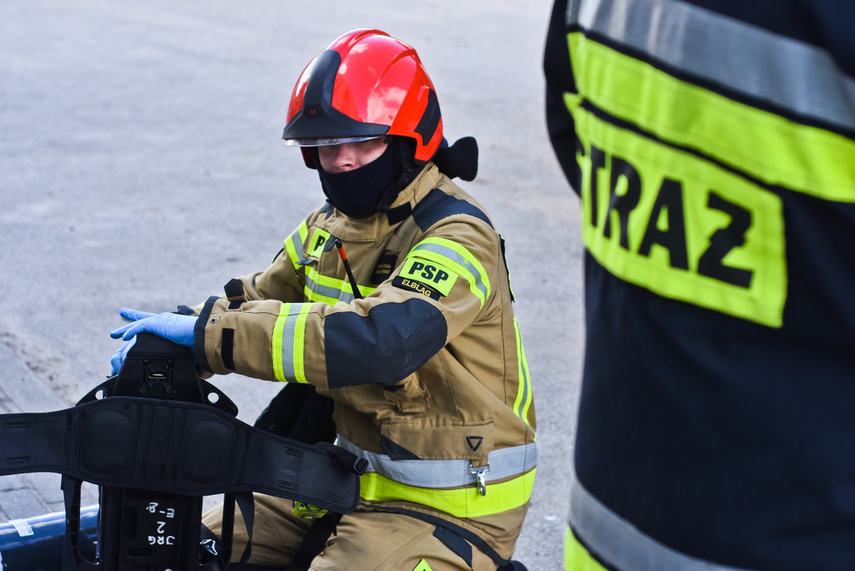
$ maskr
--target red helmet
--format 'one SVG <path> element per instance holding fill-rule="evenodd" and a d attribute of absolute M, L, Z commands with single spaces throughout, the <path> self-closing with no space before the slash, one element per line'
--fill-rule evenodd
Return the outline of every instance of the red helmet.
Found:
<path fill-rule="evenodd" d="M 388 135 L 398 135 L 412 138 L 416 143 L 415 160 L 429 161 L 438 149 L 443 138 L 441 113 L 434 88 L 415 50 L 410 46 L 377 29 L 357 29 L 341 35 L 309 63 L 300 76 L 292 92 L 283 137 L 287 144 L 308 147 L 360 141 Z M 315 153 L 303 152 L 307 166 L 315 167 Z"/>

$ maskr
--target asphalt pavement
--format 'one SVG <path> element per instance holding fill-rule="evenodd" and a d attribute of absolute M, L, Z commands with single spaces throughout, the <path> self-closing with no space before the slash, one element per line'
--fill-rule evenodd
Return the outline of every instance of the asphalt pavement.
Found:
<path fill-rule="evenodd" d="M 43 411 L 69 407 L 107 376 L 111 354 L 120 346 L 107 333 L 122 324 L 117 309 L 123 305 L 147 311 L 171 311 L 179 304 L 193 305 L 219 292 L 230 278 L 264 268 L 302 218 L 323 201 L 316 174 L 303 166 L 299 152 L 280 141 L 290 90 L 304 65 L 336 35 L 356 27 L 377 27 L 415 46 L 437 88 L 447 139 L 475 136 L 481 149 L 479 178 L 463 186 L 485 205 L 507 243 L 507 256 L 536 399 L 539 463 L 532 503 L 515 555 L 533 571 L 560 569 L 564 524 L 568 504 L 571 452 L 583 344 L 582 247 L 578 227 L 578 202 L 563 178 L 548 143 L 544 122 L 541 56 L 550 7 L 548 0 L 440 1 L 285 2 L 274 0 L 184 2 L 104 0 L 6 0 L 0 4 L 0 382 L 0 412 Z M 53 473 L 0 477 L 0 523 L 62 509 L 58 476 Z M 279 386 L 233 375 L 211 379 L 240 406 L 239 418 L 251 423 Z M 97 502 L 96 490 L 87 488 L 84 502 Z"/>

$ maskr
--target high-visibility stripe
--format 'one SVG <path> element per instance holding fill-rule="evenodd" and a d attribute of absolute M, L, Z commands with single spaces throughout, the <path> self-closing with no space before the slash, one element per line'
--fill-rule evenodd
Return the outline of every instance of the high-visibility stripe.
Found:
<path fill-rule="evenodd" d="M 637 127 L 668 143 L 697 152 L 742 173 L 746 173 L 770 185 L 776 185 L 827 200 L 855 202 L 855 187 L 851 182 L 855 177 L 855 141 L 830 131 L 794 122 L 778 115 L 743 104 L 701 87 L 682 81 L 660 69 L 592 40 L 579 31 L 569 35 L 572 63 L 580 96 L 619 120 L 631 121 Z"/>
<path fill-rule="evenodd" d="M 286 306 L 291 304 L 282 304 L 279 315 L 275 323 L 272 338 L 272 354 L 274 374 L 276 380 L 283 382 L 288 380 L 285 375 L 281 348 L 285 334 L 285 324 L 286 320 L 283 316 L 283 312 L 287 312 Z"/>
<path fill-rule="evenodd" d="M 658 542 L 621 518 L 593 497 L 581 484 L 578 479 L 574 479 L 571 489 L 570 508 L 570 524 L 584 542 L 588 550 L 571 534 L 567 535 L 565 547 L 565 569 L 576 571 L 601 571 L 606 569 L 592 557 L 591 552 L 604 562 L 608 569 L 640 571 L 748 571 L 728 566 L 720 565 L 684 555 Z"/>
<path fill-rule="evenodd" d="M 350 282 L 322 275 L 313 266 L 306 266 L 304 293 L 308 301 L 315 302 L 322 302 L 332 305 L 341 301 L 347 303 L 352 302 L 355 298 Z M 361 285 L 357 286 L 363 297 L 373 292 L 377 288 Z"/>
<path fill-rule="evenodd" d="M 450 488 L 462 486 L 474 486 L 477 482 L 476 475 L 470 471 L 471 461 L 463 459 L 431 460 L 413 459 L 393 460 L 390 456 L 363 450 L 343 437 L 338 436 L 338 445 L 368 461 L 367 472 L 375 472 L 397 482 L 412 486 L 428 488 Z M 486 474 L 486 482 L 493 482 L 522 474 L 535 468 L 537 464 L 537 448 L 535 442 L 517 446 L 492 450 L 488 455 L 489 470 Z"/>
<path fill-rule="evenodd" d="M 461 518 L 474 518 L 496 514 L 523 506 L 530 500 L 536 469 L 508 481 L 488 485 L 486 495 L 481 495 L 475 485 L 457 489 L 421 488 L 399 483 L 375 473 L 366 473 L 360 477 L 360 497 L 367 502 L 381 502 L 404 501 L 421 504 Z"/>
<path fill-rule="evenodd" d="M 811 117 L 848 129 L 855 129 L 855 80 L 842 74 L 834 60 L 826 50 L 680 0 L 649 0 L 642 2 L 628 2 L 624 0 L 586 0 L 580 9 L 578 1 L 568 4 L 567 23 L 608 38 L 661 64 L 723 86 L 758 100 L 768 102 L 799 115 Z"/>
<path fill-rule="evenodd" d="M 582 107 L 571 107 L 584 154 L 578 156 L 582 176 L 583 238 L 590 253 L 614 275 L 662 295 L 774 327 L 781 327 L 787 292 L 787 270 L 783 205 L 780 197 L 757 184 L 694 155 L 648 139 L 635 132 L 615 126 Z"/>
<path fill-rule="evenodd" d="M 519 380 L 518 391 L 513 410 L 526 424 L 530 424 L 527 419 L 529 410 L 533 400 L 533 396 L 527 361 L 518 322 L 515 316 L 513 322 L 514 324 L 517 348 L 518 370 Z"/>
<path fill-rule="evenodd" d="M 351 303 L 355 298 L 351 284 L 345 281 L 322 275 L 317 270 L 313 264 L 313 260 L 304 257 L 302 252 L 304 244 L 308 238 L 308 226 L 304 220 L 297 229 L 285 240 L 284 245 L 292 264 L 295 269 L 303 268 L 305 272 L 304 291 L 307 300 L 311 302 L 321 302 L 333 305 L 340 302 Z M 309 255 L 319 257 L 330 239 L 330 233 L 317 228 L 313 236 L 314 245 Z M 358 284 L 358 289 L 363 297 L 373 292 L 377 288 Z"/>
<path fill-rule="evenodd" d="M 277 380 L 285 382 L 294 381 L 302 383 L 306 383 L 304 363 L 304 345 L 306 320 L 312 304 L 304 303 L 283 303 L 278 317 L 275 323 L 272 338 L 272 351 L 274 375 Z"/>
<path fill-rule="evenodd" d="M 537 449 L 534 443 L 494 450 L 488 454 L 489 471 L 485 472 L 487 487 L 484 497 L 478 492 L 476 475 L 472 473 L 470 461 L 462 459 L 438 460 L 393 460 L 387 455 L 365 451 L 339 435 L 338 445 L 368 461 L 367 471 L 361 478 L 361 488 L 360 495 L 364 500 L 373 502 L 392 501 L 409 501 L 426 505 L 459 517 L 477 517 L 501 512 L 524 505 L 530 499 L 537 462 Z"/>
<path fill-rule="evenodd" d="M 490 293 L 490 283 L 487 273 L 479 261 L 465 248 L 459 244 L 450 240 L 442 238 L 428 238 L 415 246 L 409 253 L 406 258 L 417 257 L 436 262 L 447 266 L 459 275 L 465 278 L 469 283 L 471 292 L 478 297 L 483 307 Z"/>
<path fill-rule="evenodd" d="M 564 571 L 610 571 L 604 567 L 595 559 L 591 555 L 573 534 L 568 525 L 565 532 L 564 551 Z"/>
<path fill-rule="evenodd" d="M 294 268 L 296 269 L 311 262 L 308 259 L 304 258 L 302 253 L 303 249 L 303 245 L 308 236 L 308 226 L 305 219 L 298 227 L 284 242 L 284 247 Z"/>

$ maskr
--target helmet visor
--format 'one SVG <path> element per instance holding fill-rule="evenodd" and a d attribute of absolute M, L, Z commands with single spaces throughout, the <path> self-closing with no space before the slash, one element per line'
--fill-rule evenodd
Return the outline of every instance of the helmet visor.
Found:
<path fill-rule="evenodd" d="M 305 147 L 314 147 L 334 145 L 338 145 L 348 143 L 353 143 L 377 139 L 385 135 L 371 135 L 369 136 L 332 137 L 308 138 L 298 138 L 284 139 L 286 145 L 290 146 Z"/>

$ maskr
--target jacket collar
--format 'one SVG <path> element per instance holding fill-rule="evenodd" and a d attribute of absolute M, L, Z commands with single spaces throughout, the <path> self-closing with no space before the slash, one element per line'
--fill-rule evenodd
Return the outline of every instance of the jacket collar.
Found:
<path fill-rule="evenodd" d="M 412 210 L 427 194 L 437 186 L 443 176 L 433 162 L 429 162 L 425 167 L 415 178 L 410 184 L 401 191 L 391 205 L 390 209 L 393 210 L 408 204 Z"/>
<path fill-rule="evenodd" d="M 421 200 L 432 190 L 438 186 L 443 176 L 435 165 L 431 162 L 420 172 L 408 186 L 401 190 L 391 205 L 389 213 L 383 212 L 377 213 L 367 218 L 357 220 L 347 217 L 337 210 L 333 210 L 332 215 L 326 218 L 322 225 L 324 229 L 343 240 L 355 242 L 373 242 L 389 232 L 391 228 L 407 217 Z"/>

